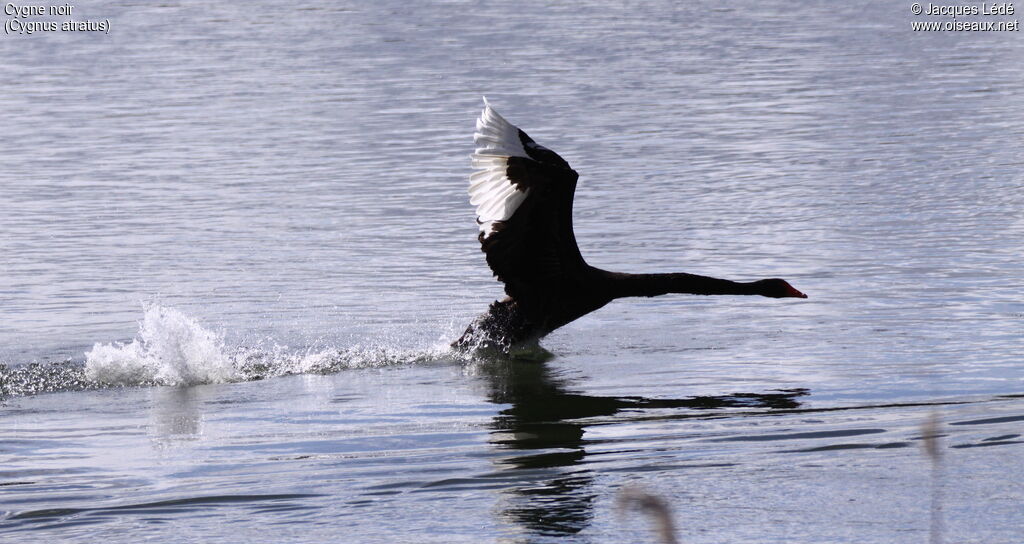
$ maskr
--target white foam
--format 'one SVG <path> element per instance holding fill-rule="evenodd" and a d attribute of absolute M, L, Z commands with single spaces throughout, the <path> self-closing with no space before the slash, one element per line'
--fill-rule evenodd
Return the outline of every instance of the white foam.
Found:
<path fill-rule="evenodd" d="M 101 383 L 128 385 L 151 382 L 168 385 L 190 385 L 204 383 L 220 383 L 244 379 L 226 350 L 222 336 L 204 328 L 195 320 L 174 309 L 154 304 L 146 307 L 137 338 L 128 343 L 95 344 L 86 354 L 86 379 Z"/>
<path fill-rule="evenodd" d="M 295 374 L 326 374 L 348 369 L 374 367 L 421 362 L 444 358 L 448 353 L 447 343 L 427 350 L 402 350 L 386 344 L 358 345 L 342 348 L 318 346 L 298 350 L 276 344 L 269 348 L 226 346 L 223 335 L 203 327 L 197 320 L 175 309 L 152 304 L 147 306 L 136 338 L 129 342 L 97 343 L 86 353 L 85 378 L 92 382 L 111 385 L 140 385 L 144 384 L 181 385 L 234 382 Z"/>

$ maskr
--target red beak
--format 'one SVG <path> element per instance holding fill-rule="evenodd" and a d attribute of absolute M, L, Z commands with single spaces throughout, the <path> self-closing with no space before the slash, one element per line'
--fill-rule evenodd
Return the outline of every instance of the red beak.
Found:
<path fill-rule="evenodd" d="M 796 289 L 789 285 L 787 285 L 787 297 L 804 298 L 808 298 L 808 296 L 802 292 Z"/>

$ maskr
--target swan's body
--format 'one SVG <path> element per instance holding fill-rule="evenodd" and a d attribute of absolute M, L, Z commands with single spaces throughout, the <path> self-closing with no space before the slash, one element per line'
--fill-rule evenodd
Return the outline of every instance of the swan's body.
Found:
<path fill-rule="evenodd" d="M 655 296 L 670 293 L 684 293 L 708 295 L 760 295 L 777 298 L 806 296 L 779 278 L 743 283 L 683 273 L 663 274 L 625 274 L 606 271 L 587 265 L 578 249 L 572 226 L 572 205 L 578 174 L 556 153 L 535 143 L 527 134 L 501 117 L 486 102 L 474 138 L 477 148 L 471 159 L 476 172 L 470 178 L 470 200 L 476 207 L 480 232 L 478 237 L 490 268 L 505 287 L 507 298 L 492 303 L 487 313 L 476 319 L 453 345 L 458 348 L 495 347 L 505 350 L 514 345 L 535 340 L 617 298 L 632 296 Z"/>

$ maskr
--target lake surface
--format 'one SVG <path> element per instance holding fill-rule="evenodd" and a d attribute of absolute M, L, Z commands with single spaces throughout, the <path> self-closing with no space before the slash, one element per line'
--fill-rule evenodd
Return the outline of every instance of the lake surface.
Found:
<path fill-rule="evenodd" d="M 909 3 L 602 3 L 291 3 L 95 2 L 75 6 L 75 19 L 110 20 L 110 33 L 45 32 L 0 38 L 4 164 L 0 172 L 0 412 L 0 541 L 41 542 L 654 542 L 653 520 L 621 505 L 624 488 L 660 496 L 670 505 L 680 542 L 1022 542 L 1024 387 L 1024 39 L 1019 32 L 911 32 L 912 14 Z M 566 158 L 581 175 L 573 218 L 583 255 L 595 267 L 632 272 L 682 271 L 740 280 L 786 277 L 810 299 L 672 296 L 615 302 L 545 338 L 548 360 L 473 360 L 445 348 L 502 290 L 484 263 L 466 193 L 473 128 L 484 94 L 505 117 Z"/>

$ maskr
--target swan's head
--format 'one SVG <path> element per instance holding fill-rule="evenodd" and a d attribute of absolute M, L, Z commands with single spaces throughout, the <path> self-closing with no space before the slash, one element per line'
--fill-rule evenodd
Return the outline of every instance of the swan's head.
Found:
<path fill-rule="evenodd" d="M 788 282 L 782 279 L 775 278 L 771 279 L 765 279 L 753 282 L 757 293 L 763 296 L 774 298 L 808 298 L 807 295 L 791 286 Z"/>

